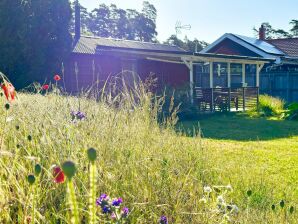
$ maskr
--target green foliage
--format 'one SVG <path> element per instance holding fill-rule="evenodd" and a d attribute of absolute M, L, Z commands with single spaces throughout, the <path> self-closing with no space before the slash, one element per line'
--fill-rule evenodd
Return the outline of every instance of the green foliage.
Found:
<path fill-rule="evenodd" d="M 24 87 L 35 81 L 43 83 L 47 78 L 52 78 L 52 74 L 60 71 L 61 63 L 69 53 L 71 48 L 71 36 L 69 32 L 69 22 L 71 18 L 71 10 L 68 0 L 12 0 L 4 0 L 0 2 L 0 34 L 1 38 L 0 45 L 0 50 L 1 54 L 0 61 L 0 70 L 6 73 L 8 77 L 14 84 L 18 88 Z"/>
<path fill-rule="evenodd" d="M 92 34 L 97 36 L 106 37 L 110 37 L 123 39 L 143 41 L 150 42 L 155 42 L 157 34 L 156 29 L 156 24 L 157 10 L 153 5 L 144 0 L 143 5 L 141 12 L 133 9 L 128 9 L 126 10 L 119 8 L 114 4 L 108 6 L 105 4 L 100 4 L 97 8 L 93 9 L 90 14 L 85 8 L 81 6 L 81 20 L 83 33 L 88 34 Z M 74 13 L 73 15 L 70 30 L 74 32 Z M 72 6 L 74 9 L 74 4 Z"/>
<path fill-rule="evenodd" d="M 172 35 L 163 43 L 168 44 L 172 44 L 181 48 L 187 51 L 194 52 L 198 52 L 200 51 L 208 45 L 206 42 L 195 39 L 193 41 L 188 39 L 186 36 L 184 40 L 179 39 L 176 35 Z"/>
<path fill-rule="evenodd" d="M 287 107 L 284 113 L 284 118 L 290 120 L 297 120 L 298 118 L 298 103 L 292 103 L 288 106 Z"/>
<path fill-rule="evenodd" d="M 282 113 L 284 109 L 284 101 L 276 97 L 274 97 L 267 95 L 261 95 L 260 94 L 259 99 L 258 111 L 261 116 L 270 117 L 274 116 L 279 117 Z"/>

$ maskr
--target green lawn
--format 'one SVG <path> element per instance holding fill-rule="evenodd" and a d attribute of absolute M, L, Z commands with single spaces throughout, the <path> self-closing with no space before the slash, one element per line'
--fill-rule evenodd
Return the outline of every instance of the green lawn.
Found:
<path fill-rule="evenodd" d="M 266 208 L 273 202 L 277 202 L 284 197 L 290 203 L 297 205 L 298 199 L 298 121 L 268 120 L 264 118 L 251 118 L 242 114 L 215 114 L 201 117 L 199 120 L 195 121 L 182 122 L 178 124 L 179 129 L 185 131 L 191 136 L 195 129 L 197 132 L 201 126 L 202 143 L 203 147 L 208 158 L 210 174 L 217 179 L 217 184 L 223 184 L 229 181 L 242 190 L 252 188 L 255 193 L 252 200 L 254 204 Z"/>
<path fill-rule="evenodd" d="M 183 126 L 183 130 L 188 130 L 187 133 L 192 133 L 193 127 L 194 127 L 198 130 L 198 125 L 200 125 L 202 130 L 202 136 L 206 138 L 221 140 L 251 141 L 260 140 L 262 141 L 280 139 L 285 139 L 293 137 L 298 136 L 298 121 L 276 120 L 261 118 L 251 118 L 245 115 L 246 114 L 226 114 L 204 115 L 198 120 L 194 121 L 188 121 L 180 123 L 179 127 Z"/>

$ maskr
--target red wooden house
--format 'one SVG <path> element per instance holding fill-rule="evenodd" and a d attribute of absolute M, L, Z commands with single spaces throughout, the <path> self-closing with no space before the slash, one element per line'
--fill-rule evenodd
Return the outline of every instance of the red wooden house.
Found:
<path fill-rule="evenodd" d="M 129 83 L 134 80 L 135 75 L 139 76 L 143 80 L 152 75 L 157 78 L 158 86 L 161 87 L 166 85 L 176 87 L 187 84 L 189 88 L 189 94 L 192 100 L 199 103 L 208 104 L 210 110 L 216 109 L 216 103 L 220 99 L 221 102 L 231 100 L 231 71 L 229 67 L 236 63 L 242 66 L 241 78 L 237 80 L 238 84 L 237 87 L 244 88 L 235 90 L 240 94 L 236 99 L 242 97 L 245 102 L 244 94 L 247 87 L 253 88 L 254 94 L 258 94 L 259 80 L 259 73 L 264 64 L 270 62 L 271 58 L 269 59 L 252 53 L 247 55 L 248 50 L 244 49 L 239 50 L 246 55 L 226 55 L 230 52 L 221 51 L 219 55 L 217 52 L 211 53 L 207 52 L 197 53 L 188 52 L 176 46 L 135 41 L 122 40 L 109 38 L 82 36 L 80 32 L 80 8 L 76 5 L 75 32 L 73 50 L 66 64 L 64 78 L 67 92 L 74 93 L 98 84 L 100 88 L 107 81 L 121 73 L 125 80 Z M 216 67 L 216 63 L 227 64 L 227 78 L 222 87 L 226 87 L 226 89 L 217 89 L 216 79 L 221 70 Z M 248 65 L 253 65 L 257 68 L 254 73 L 255 80 L 250 87 L 246 85 L 246 71 L 244 68 Z M 203 77 L 207 86 L 200 86 L 198 82 L 199 77 L 195 77 L 195 71 L 202 66 L 207 66 L 209 69 L 206 77 Z M 243 103 L 243 109 L 245 109 L 245 103 Z M 206 89 L 199 89 L 202 87 Z"/>

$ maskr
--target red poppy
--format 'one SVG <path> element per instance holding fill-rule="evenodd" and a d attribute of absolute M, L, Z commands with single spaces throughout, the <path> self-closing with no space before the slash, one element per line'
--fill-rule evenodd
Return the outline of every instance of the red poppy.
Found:
<path fill-rule="evenodd" d="M 15 99 L 16 93 L 14 86 L 10 83 L 4 83 L 1 85 L 2 91 L 3 89 L 4 94 L 8 101 L 13 101 Z"/>
<path fill-rule="evenodd" d="M 48 90 L 49 89 L 49 85 L 47 84 L 46 84 L 42 86 L 43 91 L 44 90 Z"/>
<path fill-rule="evenodd" d="M 54 182 L 57 183 L 63 183 L 65 181 L 65 177 L 64 173 L 60 167 L 59 166 L 55 166 L 53 169 Z"/>
<path fill-rule="evenodd" d="M 61 80 L 61 77 L 60 76 L 56 74 L 54 77 L 54 80 L 57 81 Z"/>

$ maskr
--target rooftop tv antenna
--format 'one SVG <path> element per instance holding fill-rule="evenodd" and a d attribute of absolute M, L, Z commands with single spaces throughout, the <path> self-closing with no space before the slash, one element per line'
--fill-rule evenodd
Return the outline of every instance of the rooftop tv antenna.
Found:
<path fill-rule="evenodd" d="M 175 27 L 176 35 L 177 37 L 177 35 L 182 33 L 181 30 L 190 30 L 191 29 L 191 25 L 187 24 L 189 25 L 183 25 L 182 26 L 181 21 L 177 21 Z"/>

